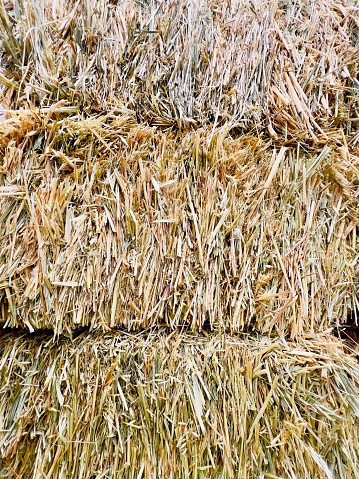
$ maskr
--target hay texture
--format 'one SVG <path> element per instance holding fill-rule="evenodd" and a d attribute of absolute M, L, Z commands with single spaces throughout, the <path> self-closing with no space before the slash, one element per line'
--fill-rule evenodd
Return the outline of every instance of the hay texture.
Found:
<path fill-rule="evenodd" d="M 325 135 L 328 128 L 342 125 L 350 132 L 357 124 L 357 113 L 359 17 L 358 4 L 355 0 L 336 2 L 330 0 L 248 1 L 175 0 L 170 2 L 151 0 L 102 1 L 21 0 L 13 2 L 6 1 L 0 15 L 3 36 L 4 68 L 0 80 L 5 85 L 9 102 L 26 107 L 30 100 L 34 105 L 47 107 L 61 100 L 82 105 L 87 111 L 125 107 L 136 113 L 140 122 L 179 127 L 217 123 L 235 118 L 243 128 L 269 129 L 273 135 L 304 135 L 314 139 Z"/>
<path fill-rule="evenodd" d="M 121 325 L 132 330 L 163 324 L 200 330 L 204 327 L 218 330 L 275 332 L 295 336 L 338 326 L 358 310 L 358 217 L 359 181 L 357 83 L 359 9 L 355 2 L 197 2 L 184 0 L 171 2 L 30 2 L 0 3 L 1 37 L 0 200 L 0 321 L 9 327 L 49 328 L 60 334 L 84 326 L 107 328 Z"/>
<path fill-rule="evenodd" d="M 206 326 L 218 330 L 275 332 L 294 336 L 338 326 L 358 307 L 358 277 L 359 159 L 352 148 L 343 146 L 343 135 L 332 132 L 330 142 L 314 148 L 304 143 L 282 147 L 270 140 L 247 134 L 236 137 L 229 126 L 214 130 L 179 133 L 138 125 L 132 117 L 111 114 L 86 119 L 67 113 L 63 119 L 48 119 L 49 114 L 18 111 L 1 124 L 0 217 L 2 232 L 0 239 L 0 313 L 2 322 L 10 327 L 49 328 L 60 334 L 85 326 L 104 328 L 122 326 L 132 330 L 162 324 L 172 327 L 185 326 L 197 331 Z"/>
<path fill-rule="evenodd" d="M 207 339 L 174 333 L 170 336 L 158 334 L 136 336 L 98 333 L 87 337 L 79 337 L 73 342 L 64 339 L 54 345 L 51 336 L 5 336 L 0 341 L 0 362 L 2 378 L 0 392 L 0 475 L 5 478 L 142 478 L 242 478 L 353 479 L 359 477 L 358 399 L 359 377 L 357 361 L 344 353 L 341 344 L 325 336 L 308 338 L 302 342 L 288 344 L 282 341 L 239 339 L 224 335 Z"/>

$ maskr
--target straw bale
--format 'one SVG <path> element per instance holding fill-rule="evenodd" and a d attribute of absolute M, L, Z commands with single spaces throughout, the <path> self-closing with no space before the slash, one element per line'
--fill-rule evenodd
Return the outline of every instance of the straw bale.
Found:
<path fill-rule="evenodd" d="M 284 146 L 266 138 L 252 135 L 237 135 L 230 123 L 220 128 L 200 129 L 186 133 L 139 125 L 131 115 L 111 114 L 87 118 L 60 104 L 57 110 L 19 110 L 8 114 L 8 119 L 0 124 L 0 220 L 2 232 L 0 239 L 0 317 L 5 326 L 35 329 L 50 328 L 60 335 L 84 326 L 108 328 L 122 326 L 132 330 L 162 324 L 172 327 L 187 326 L 194 330 L 205 328 L 233 331 L 255 330 L 297 336 L 306 331 L 326 330 L 346 322 L 347 315 L 358 310 L 358 278 L 359 158 L 342 133 L 334 131 L 319 147 L 299 142 Z"/>
<path fill-rule="evenodd" d="M 359 8 L 354 0 L 339 4 L 328 0 L 287 2 L 176 0 L 169 2 L 128 0 L 118 1 L 25 1 L 0 3 L 0 231 L 0 322 L 10 327 L 45 328 L 67 334 L 78 327 L 104 328 L 122 326 L 133 330 L 161 324 L 201 329 L 274 332 L 299 336 L 305 331 L 325 330 L 346 322 L 347 315 L 358 311 L 358 140 L 358 42 Z"/>
<path fill-rule="evenodd" d="M 5 84 L 11 107 L 34 105 L 47 107 L 62 99 L 82 106 L 86 111 L 103 110 L 113 107 L 126 107 L 136 114 L 139 122 L 178 127 L 218 123 L 235 118 L 243 128 L 269 129 L 273 134 L 288 137 L 305 136 L 315 139 L 333 125 L 343 125 L 349 132 L 357 130 L 358 118 L 359 7 L 356 0 L 335 1 L 331 0 L 271 0 L 264 2 L 260 0 L 177 0 L 166 2 L 157 0 L 89 1 L 20 0 L 0 8 L 0 23 L 2 35 L 3 65 L 0 82 Z"/>
<path fill-rule="evenodd" d="M 174 333 L 170 336 L 160 333 L 135 336 L 121 333 L 81 335 L 74 342 L 64 338 L 55 345 L 51 336 L 38 334 L 34 337 L 14 334 L 0 338 L 0 362 L 2 378 L 0 390 L 0 473 L 3 478 L 142 478 L 199 478 L 239 478 L 353 479 L 359 477 L 359 399 L 359 377 L 357 360 L 343 352 L 341 344 L 326 336 L 314 336 L 298 343 L 265 340 L 241 339 L 220 335 L 206 339 Z"/>

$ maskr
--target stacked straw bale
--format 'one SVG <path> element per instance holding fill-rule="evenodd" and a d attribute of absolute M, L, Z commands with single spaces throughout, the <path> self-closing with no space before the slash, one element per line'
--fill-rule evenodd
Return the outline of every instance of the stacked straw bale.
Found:
<path fill-rule="evenodd" d="M 294 344 L 266 339 L 244 341 L 224 335 L 204 339 L 174 332 L 170 337 L 166 333 L 135 336 L 97 333 L 91 337 L 79 337 L 73 342 L 67 339 L 54 344 L 49 336 L 34 337 L 13 334 L 0 340 L 1 389 L 0 475 L 5 478 L 150 478 L 167 479 L 190 478 L 240 478 L 353 479 L 359 477 L 359 402 L 358 398 L 359 376 L 357 361 L 344 353 L 341 344 L 325 336 L 316 337 Z"/>
<path fill-rule="evenodd" d="M 358 306 L 358 277 L 359 159 L 350 148 L 343 148 L 341 133 L 332 132 L 330 141 L 316 148 L 303 144 L 280 146 L 271 140 L 247 134 L 236 138 L 229 125 L 210 131 L 203 129 L 186 133 L 164 132 L 157 128 L 140 125 L 132 117 L 109 114 L 85 119 L 76 114 L 55 120 L 48 114 L 19 111 L 0 125 L 2 162 L 0 181 L 1 225 L 0 251 L 2 262 L 0 274 L 1 321 L 10 327 L 51 328 L 58 334 L 89 325 L 93 328 L 123 326 L 132 330 L 162 324 L 173 327 L 188 326 L 195 331 L 207 326 L 217 330 L 289 333 L 293 336 L 337 326 Z"/>
<path fill-rule="evenodd" d="M 43 0 L 35 2 L 18 0 L 10 14 L 4 10 L 0 14 L 3 36 L 2 45 L 7 54 L 8 70 L 1 75 L 0 79 L 10 91 L 10 100 L 16 99 L 17 105 L 28 105 L 29 100 L 38 105 L 48 106 L 60 100 L 80 105 L 90 113 L 95 109 L 127 108 L 136 113 L 139 121 L 166 127 L 185 127 L 220 123 L 234 118 L 242 128 L 269 129 L 270 134 L 299 139 L 306 136 L 314 140 L 326 136 L 328 129 L 344 125 L 348 133 L 357 127 L 358 49 L 358 1 L 306 0 L 250 0 L 219 1 L 205 0 L 175 0 L 168 2 L 153 0 L 136 0 L 92 2 L 88 0 Z"/>
<path fill-rule="evenodd" d="M 0 283 L 1 321 L 10 327 L 51 328 L 60 335 L 80 326 L 141 328 L 162 323 L 173 327 L 187 325 L 196 331 L 209 324 L 213 329 L 291 332 L 292 336 L 337 325 L 358 307 L 357 257 L 358 193 L 357 119 L 358 9 L 354 1 L 342 6 L 325 2 L 235 2 L 221 3 L 182 1 L 167 3 L 111 2 L 44 3 L 19 2 L 13 10 L 2 9 L 3 50 L 3 101 L 14 108 L 0 124 L 1 141 L 0 197 L 2 230 Z"/>
<path fill-rule="evenodd" d="M 249 479 L 359 479 L 359 370 L 356 356 L 329 334 L 359 315 L 359 77 L 359 3 L 354 0 L 266 0 L 173 0 L 75 1 L 55 0 L 0 2 L 0 326 L 0 464 L 0 477 L 8 478 Z"/>
<path fill-rule="evenodd" d="M 155 325 L 185 326 L 197 331 L 209 326 L 215 330 L 287 333 L 294 337 L 308 331 L 326 330 L 346 322 L 347 315 L 358 310 L 358 191 L 359 179 L 357 85 L 359 11 L 354 1 L 342 6 L 326 2 L 225 2 L 221 3 L 182 1 L 167 3 L 97 2 L 19 2 L 13 11 L 2 10 L 4 66 L 0 76 L 7 119 L 0 122 L 0 203 L 2 235 L 0 239 L 0 321 L 9 327 L 48 328 L 67 334 L 78 327 L 125 327 L 133 330 Z"/>

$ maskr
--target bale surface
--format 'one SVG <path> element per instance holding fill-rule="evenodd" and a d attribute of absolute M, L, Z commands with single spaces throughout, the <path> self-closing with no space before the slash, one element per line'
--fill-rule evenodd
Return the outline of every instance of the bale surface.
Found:
<path fill-rule="evenodd" d="M 299 142 L 285 146 L 268 139 L 248 134 L 237 137 L 229 124 L 221 128 L 178 133 L 137 124 L 133 117 L 110 114 L 86 119 L 76 114 L 50 120 L 46 114 L 18 111 L 0 125 L 2 163 L 0 167 L 0 218 L 2 233 L 0 240 L 0 320 L 9 327 L 50 328 L 60 335 L 82 326 L 105 327 L 123 326 L 132 330 L 165 323 L 172 328 L 185 326 L 195 330 L 203 328 L 232 331 L 258 331 L 296 336 L 308 331 L 321 331 L 345 323 L 349 313 L 358 309 L 358 278 L 359 158 L 350 146 L 344 146 L 342 133 L 333 131 L 330 140 L 315 146 Z"/>
<path fill-rule="evenodd" d="M 36 331 L 34 335 L 0 330 L 0 478 L 56 478 L 193 479 L 344 479 L 359 478 L 359 376 L 357 360 L 325 331 L 357 320 L 359 308 L 358 236 L 359 212 L 358 96 L 359 10 L 357 1 L 294 1 L 130 0 L 120 1 L 0 1 L 0 326 Z M 242 331 L 253 334 L 239 338 L 227 334 Z M 103 332 L 120 326 L 127 332 Z"/>
<path fill-rule="evenodd" d="M 5 478 L 126 478 L 161 479 L 193 478 L 350 479 L 359 477 L 358 419 L 359 415 L 359 377 L 357 361 L 343 352 L 341 344 L 326 336 L 313 337 L 298 343 L 287 343 L 280 341 L 241 339 L 223 335 L 206 339 L 174 333 L 170 336 L 159 333 L 136 336 L 121 333 L 97 334 L 88 337 L 80 336 L 74 341 L 62 340 L 55 344 L 51 335 L 26 336 L 13 334 L 0 339 L 0 367 L 2 375 L 0 393 L 0 475 Z"/>
<path fill-rule="evenodd" d="M 0 7 L 0 21 L 5 64 L 0 80 L 6 87 L 8 102 L 27 107 L 30 100 L 35 106 L 48 106 L 62 99 L 81 106 L 87 110 L 125 107 L 136 113 L 140 121 L 166 127 L 210 124 L 235 118 L 243 129 L 255 127 L 257 131 L 269 128 L 273 135 L 319 137 L 334 124 L 351 130 L 357 127 L 359 40 L 359 12 L 356 0 L 337 2 L 329 0 L 271 1 L 249 0 L 222 1 L 204 0 L 176 0 L 169 2 L 154 0 L 138 0 L 92 2 L 88 1 L 21 0 L 16 2 L 6 2 L 7 8 Z"/>
<path fill-rule="evenodd" d="M 359 10 L 354 0 L 339 4 L 327 1 L 271 2 L 155 1 L 79 2 L 24 1 L 0 3 L 0 229 L 0 322 L 10 327 L 49 328 L 61 335 L 82 326 L 103 327 L 123 326 L 132 330 L 160 324 L 231 331 L 257 331 L 295 336 L 334 327 L 347 321 L 347 315 L 358 311 L 358 187 L 359 183 L 357 70 Z"/>

